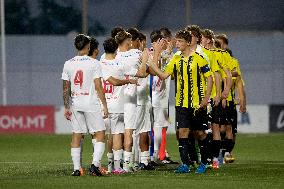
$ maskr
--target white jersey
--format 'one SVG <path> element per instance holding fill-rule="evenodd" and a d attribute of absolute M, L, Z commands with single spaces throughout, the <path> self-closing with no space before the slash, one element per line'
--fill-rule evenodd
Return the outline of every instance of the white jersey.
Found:
<path fill-rule="evenodd" d="M 122 62 L 116 59 L 112 60 L 109 60 L 103 59 L 100 61 L 102 68 L 104 82 L 103 80 L 103 86 L 108 106 L 109 113 L 123 113 L 124 111 L 123 107 L 124 105 L 124 90 L 125 86 L 114 86 L 107 81 L 111 76 L 115 78 L 115 79 L 119 79 L 121 80 L 125 79 L 125 75 L 128 75 L 133 76 L 137 73 L 137 69 L 130 67 L 126 65 Z"/>
<path fill-rule="evenodd" d="M 101 67 L 98 61 L 90 57 L 85 55 L 86 56 L 77 56 L 65 62 L 62 75 L 62 79 L 65 80 L 70 81 L 71 85 L 71 95 L 72 105 L 73 109 L 77 111 L 90 112 L 101 112 L 101 108 L 99 99 L 95 90 L 95 86 L 94 79 L 102 77 Z"/>
<path fill-rule="evenodd" d="M 170 88 L 170 82 L 171 78 L 170 77 L 166 78 L 168 79 L 162 80 L 157 76 L 153 76 L 152 89 L 152 106 L 155 107 L 168 108 Z M 167 51 L 163 51 L 162 53 L 161 62 L 161 70 L 165 71 L 164 70 L 165 66 L 167 65 L 173 55 L 173 53 L 169 54 L 165 52 Z"/>
<path fill-rule="evenodd" d="M 118 51 L 117 54 L 116 59 L 120 61 L 124 64 L 132 69 L 134 69 L 138 70 L 140 65 L 140 61 L 139 60 L 142 52 L 140 50 L 136 49 L 131 49 L 131 50 L 124 52 L 122 52 Z M 128 84 L 125 86 L 124 93 L 124 97 L 125 103 L 131 103 L 136 104 L 137 102 L 137 85 L 133 84 Z M 132 79 L 136 79 L 134 77 L 128 76 L 126 76 Z"/>
<path fill-rule="evenodd" d="M 150 103 L 150 75 L 147 76 L 149 77 L 144 78 L 140 78 L 138 79 L 137 94 L 137 105 L 146 105 Z"/>

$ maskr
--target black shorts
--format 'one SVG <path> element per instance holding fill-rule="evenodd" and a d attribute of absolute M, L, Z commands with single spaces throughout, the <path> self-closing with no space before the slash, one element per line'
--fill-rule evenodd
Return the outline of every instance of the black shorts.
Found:
<path fill-rule="evenodd" d="M 222 105 L 221 101 L 218 105 L 219 106 L 214 106 L 214 101 L 211 99 L 210 103 L 212 108 L 212 110 L 210 114 L 210 122 L 213 123 L 221 125 L 224 125 L 226 122 L 225 110 L 222 106 Z"/>
<path fill-rule="evenodd" d="M 232 127 L 233 133 L 237 133 L 237 111 L 236 106 L 234 102 L 229 102 L 229 103 L 228 107 L 227 105 L 225 109 L 226 119 L 226 125 L 232 125 Z"/>
<path fill-rule="evenodd" d="M 188 128 L 191 130 L 207 130 L 208 128 L 208 120 L 207 109 L 201 109 L 195 111 L 195 113 L 193 108 L 176 107 L 176 121 L 177 129 L 182 128 Z"/>

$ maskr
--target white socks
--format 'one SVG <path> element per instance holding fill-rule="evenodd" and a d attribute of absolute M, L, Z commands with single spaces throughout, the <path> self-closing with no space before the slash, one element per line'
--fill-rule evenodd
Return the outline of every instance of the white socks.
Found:
<path fill-rule="evenodd" d="M 95 142 L 94 144 L 93 142 L 94 150 L 93 154 L 93 158 L 92 165 L 93 163 L 96 167 L 100 167 L 101 165 L 101 161 L 103 154 L 105 150 L 105 143 L 103 142 Z"/>
<path fill-rule="evenodd" d="M 80 162 L 80 158 L 81 148 L 71 148 L 71 155 L 74 167 L 74 170 L 79 170 L 81 167 Z"/>
<path fill-rule="evenodd" d="M 145 165 L 149 165 L 148 164 L 150 160 L 150 154 L 149 150 L 147 151 L 141 152 L 141 163 L 144 163 Z"/>
<path fill-rule="evenodd" d="M 118 150 L 113 150 L 114 160 L 114 169 L 116 170 L 121 168 L 120 163 L 122 159 L 123 151 L 122 149 Z"/>
<path fill-rule="evenodd" d="M 125 163 L 129 164 L 131 160 L 132 152 L 130 152 L 124 151 L 124 163 Z"/>

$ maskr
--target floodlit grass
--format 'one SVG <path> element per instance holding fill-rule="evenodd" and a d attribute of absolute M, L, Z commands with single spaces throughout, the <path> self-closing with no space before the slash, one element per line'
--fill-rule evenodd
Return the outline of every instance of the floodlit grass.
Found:
<path fill-rule="evenodd" d="M 222 166 L 219 170 L 208 170 L 204 175 L 197 175 L 193 173 L 185 174 L 174 174 L 175 165 L 160 167 L 154 171 L 141 171 L 134 174 L 115 175 L 100 177 L 94 177 L 87 175 L 80 177 L 71 177 L 72 167 L 69 144 L 71 137 L 66 135 L 0 135 L 0 188 L 59 188 L 133 188 L 137 189 L 142 188 L 146 189 L 153 188 L 172 188 L 170 189 L 196 188 L 284 188 L 284 134 L 248 135 L 238 135 L 237 143 L 234 152 L 236 158 L 236 162 L 232 164 Z M 92 158 L 92 150 L 90 137 L 86 137 L 84 147 L 84 167 L 87 169 Z M 168 150 L 174 160 L 179 160 L 178 150 L 174 135 L 168 137 Z M 104 156 L 103 164 L 106 165 L 106 156 Z"/>

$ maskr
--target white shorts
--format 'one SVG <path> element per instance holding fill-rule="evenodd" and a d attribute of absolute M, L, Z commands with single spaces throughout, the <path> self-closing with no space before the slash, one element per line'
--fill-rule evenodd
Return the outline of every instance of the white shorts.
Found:
<path fill-rule="evenodd" d="M 153 107 L 153 111 L 154 123 L 154 127 L 166 127 L 170 126 L 170 123 L 168 113 L 168 108 L 157 107 Z"/>
<path fill-rule="evenodd" d="M 106 129 L 104 121 L 101 113 L 99 112 L 85 112 L 73 110 L 71 110 L 72 112 L 71 120 L 72 130 L 73 133 L 80 133 L 84 134 L 88 133 L 93 134 L 96 132 L 101 131 L 105 131 Z"/>
<path fill-rule="evenodd" d="M 136 125 L 135 123 L 137 111 L 137 105 L 133 103 L 125 103 L 124 106 L 124 117 L 125 129 L 134 129 L 132 130 L 136 129 Z"/>
<path fill-rule="evenodd" d="M 104 120 L 104 121 L 106 128 L 105 134 L 111 134 L 111 130 L 110 121 L 109 117 L 105 119 Z"/>
<path fill-rule="evenodd" d="M 110 113 L 109 116 L 110 124 L 110 128 L 111 134 L 120 134 L 125 132 L 124 125 L 124 114 L 122 113 Z"/>
<path fill-rule="evenodd" d="M 138 134 L 150 131 L 151 129 L 150 106 L 148 105 L 138 105 L 137 108 L 136 125 L 136 134 Z"/>

